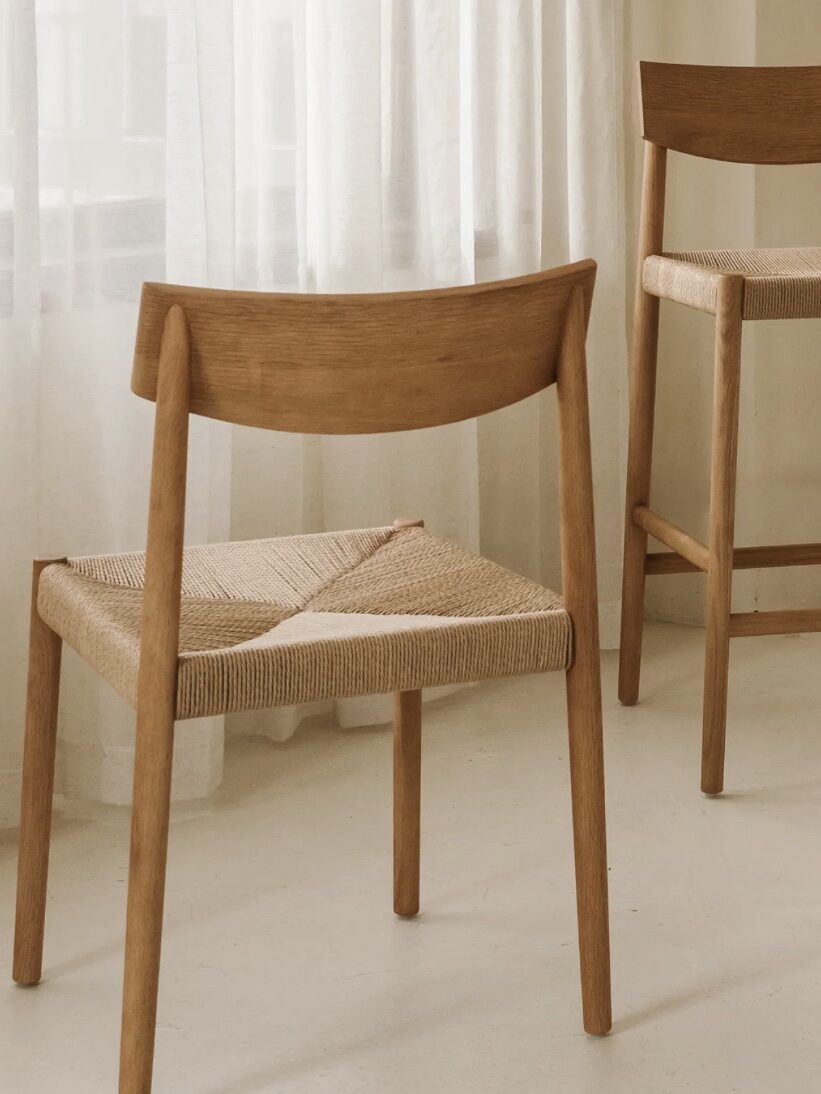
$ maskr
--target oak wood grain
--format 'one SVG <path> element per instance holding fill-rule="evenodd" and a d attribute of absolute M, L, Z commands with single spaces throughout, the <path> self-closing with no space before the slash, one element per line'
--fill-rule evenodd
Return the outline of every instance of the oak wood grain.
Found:
<path fill-rule="evenodd" d="M 572 287 L 580 285 L 589 310 L 596 264 L 588 260 L 545 272 L 503 281 L 421 292 L 346 295 L 274 294 L 145 284 L 142 296 L 131 387 L 138 395 L 154 400 L 161 333 L 166 314 L 172 303 L 183 307 L 189 325 L 192 351 L 191 412 L 209 417 L 269 429 L 325 434 L 371 433 L 422 428 L 474 417 L 521 400 L 553 383 L 566 306 Z"/>
<path fill-rule="evenodd" d="M 787 67 L 741 67 L 668 64 L 642 61 L 640 67 L 644 139 L 670 149 L 716 160 L 757 164 L 796 164 L 821 162 L 821 66 Z"/>

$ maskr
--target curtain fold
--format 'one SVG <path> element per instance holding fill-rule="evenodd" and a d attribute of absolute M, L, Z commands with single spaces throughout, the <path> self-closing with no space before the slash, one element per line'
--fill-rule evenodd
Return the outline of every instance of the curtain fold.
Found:
<path fill-rule="evenodd" d="M 22 725 L 29 559 L 37 551 L 77 554 L 140 548 L 144 545 L 152 412 L 127 390 L 139 284 L 148 279 L 270 290 L 348 292 L 425 287 L 512 276 L 591 254 L 600 260 L 591 360 L 604 634 L 612 637 L 617 602 L 624 349 L 620 5 L 559 0 L 118 0 L 4 0 L 0 61 L 14 63 L 0 114 L 0 339 L 4 361 L 4 479 L 3 594 L 15 623 L 1 642 L 9 735 L 0 752 L 0 810 L 11 816 L 19 759 L 15 728 Z M 202 542 L 387 523 L 399 515 L 424 518 L 429 528 L 559 589 L 554 402 L 549 392 L 489 418 L 406 435 L 328 438 L 266 433 L 196 420 L 192 424 L 187 541 Z M 71 654 L 67 655 L 60 720 L 60 786 L 66 793 L 116 802 L 129 800 L 134 715 Z M 259 712 L 186 724 L 176 734 L 175 796 L 205 796 L 220 779 L 224 731 L 286 738 L 314 708 Z M 386 696 L 335 704 L 342 726 L 385 721 L 391 712 Z"/>

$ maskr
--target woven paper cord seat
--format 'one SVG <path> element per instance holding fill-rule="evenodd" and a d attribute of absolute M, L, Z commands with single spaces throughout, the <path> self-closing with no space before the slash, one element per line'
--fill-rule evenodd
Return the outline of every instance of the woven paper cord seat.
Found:
<path fill-rule="evenodd" d="M 788 319 L 821 317 L 821 247 L 737 250 L 691 251 L 650 256 L 644 261 L 642 282 L 646 292 L 710 312 L 715 312 L 717 284 L 721 274 L 736 273 L 745 276 L 743 319 Z"/>
<path fill-rule="evenodd" d="M 381 693 L 514 674 L 567 669 L 571 659 L 573 627 L 558 595 L 417 527 L 381 528 L 186 548 L 184 559 L 177 718 L 186 718 L 336 697 Z M 78 558 L 49 566 L 41 576 L 38 605 L 42 618 L 102 674 L 130 703 L 136 703 L 144 558 L 143 553 Z"/>

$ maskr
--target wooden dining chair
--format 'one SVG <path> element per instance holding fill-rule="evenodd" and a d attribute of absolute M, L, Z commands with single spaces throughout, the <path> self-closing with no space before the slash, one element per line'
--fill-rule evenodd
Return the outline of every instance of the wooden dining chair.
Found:
<path fill-rule="evenodd" d="M 530 276 L 444 290 L 351 296 L 265 294 L 146 283 L 143 289 L 132 381 L 133 392 L 157 403 L 146 552 L 36 561 L 34 567 L 14 974 L 21 985 L 40 981 L 61 649 L 64 639 L 136 708 L 136 742 L 119 1091 L 123 1094 L 145 1094 L 151 1089 L 175 720 L 347 696 L 396 693 L 394 769 L 394 910 L 412 917 L 419 909 L 421 688 L 554 669 L 566 674 L 584 1028 L 593 1035 L 608 1032 L 611 1023 L 604 796 L 595 555 L 585 342 L 596 264 L 586 261 Z M 182 546 L 189 414 L 269 429 L 326 434 L 352 434 L 425 428 L 481 415 L 531 395 L 556 382 L 559 407 L 563 597 L 427 532 L 420 521 L 402 520 L 377 528 L 205 546 Z"/>
<path fill-rule="evenodd" d="M 703 571 L 707 578 L 706 632 L 701 789 L 711 795 L 723 790 L 729 647 L 731 637 L 821 631 L 821 610 L 733 613 L 731 604 L 732 570 L 821 563 L 821 544 L 734 547 L 734 525 L 742 328 L 744 320 L 821 318 L 821 247 L 663 252 L 666 159 L 668 149 L 710 159 L 761 165 L 821 163 L 821 66 L 793 68 L 717 67 L 641 62 L 640 77 L 645 148 L 631 377 L 619 692 L 620 702 L 630 705 L 638 700 L 645 576 Z M 660 299 L 668 299 L 716 315 L 709 540 L 702 544 L 649 507 Z M 669 552 L 647 553 L 647 534 L 669 548 Z"/>

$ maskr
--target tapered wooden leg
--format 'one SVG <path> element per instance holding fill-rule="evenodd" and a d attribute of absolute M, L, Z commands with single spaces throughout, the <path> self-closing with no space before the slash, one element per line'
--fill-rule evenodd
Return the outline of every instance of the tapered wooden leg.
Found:
<path fill-rule="evenodd" d="M 579 289 L 575 289 L 570 300 L 558 371 L 558 394 L 561 460 L 561 535 L 564 602 L 574 624 L 574 658 L 566 678 L 575 862 L 584 1029 L 591 1034 L 604 1034 L 611 1028 L 611 1008 L 602 721 L 595 540 L 592 494 L 592 472 L 584 342 L 585 336 L 584 305 Z"/>
<path fill-rule="evenodd" d="M 608 899 L 602 723 L 598 649 L 582 651 L 577 648 L 575 664 L 566 674 L 576 882 L 584 1029 L 591 1034 L 605 1034 L 612 1028 L 611 1003 Z"/>
<path fill-rule="evenodd" d="M 618 695 L 622 704 L 633 705 L 638 701 L 643 627 L 645 583 L 645 559 L 647 551 L 647 533 L 633 522 L 632 514 L 636 506 L 649 504 L 654 417 L 659 313 L 659 299 L 642 292 L 636 311 L 636 324 L 630 382 L 630 401 L 621 626 Z"/>
<path fill-rule="evenodd" d="M 13 979 L 21 985 L 34 985 L 41 979 L 48 866 L 51 825 L 62 639 L 41 619 L 37 609 L 37 596 L 41 571 L 48 565 L 66 559 L 36 559 L 33 564 L 31 618 L 21 808 L 21 820 L 13 967 Z"/>
<path fill-rule="evenodd" d="M 125 956 L 120 1075 L 119 1094 L 149 1094 L 151 1089 L 161 945 L 170 804 L 174 720 L 152 713 L 150 704 L 141 698 L 142 706 L 138 708 Z"/>
<path fill-rule="evenodd" d="M 395 704 L 394 745 L 394 910 L 397 915 L 411 917 L 419 911 L 420 865 L 420 792 L 421 770 L 421 690 L 397 692 Z"/>
<path fill-rule="evenodd" d="M 707 578 L 706 639 L 701 787 L 706 794 L 720 794 L 723 787 L 729 651 L 729 622 L 731 607 L 741 348 L 744 280 L 740 277 L 729 276 L 721 279 L 717 294 L 710 514 L 709 560 Z"/>
<path fill-rule="evenodd" d="M 159 365 L 138 686 L 134 783 L 129 876 L 120 1067 L 120 1094 L 151 1094 L 169 821 L 174 728 L 176 710 L 190 376 L 190 344 L 186 319 L 179 305 L 171 306 L 164 324 Z"/>
<path fill-rule="evenodd" d="M 659 314 L 659 299 L 644 292 L 642 285 L 643 264 L 647 255 L 658 253 L 662 246 L 666 151 L 648 141 L 645 147 L 645 157 L 630 379 L 629 426 L 620 651 L 618 696 L 622 704 L 631 705 L 638 701 L 643 626 L 647 533 L 633 522 L 632 515 L 636 505 L 649 505 L 654 420 Z"/>

